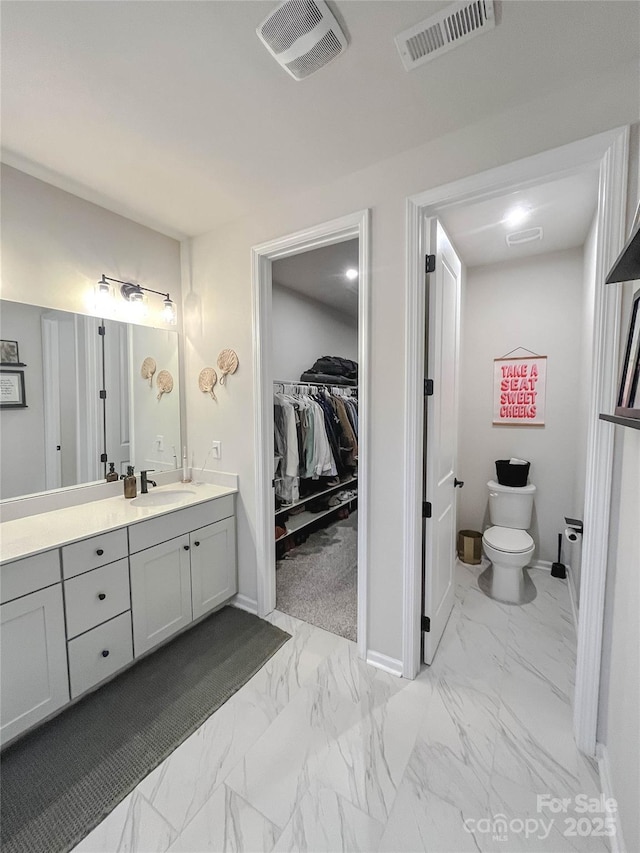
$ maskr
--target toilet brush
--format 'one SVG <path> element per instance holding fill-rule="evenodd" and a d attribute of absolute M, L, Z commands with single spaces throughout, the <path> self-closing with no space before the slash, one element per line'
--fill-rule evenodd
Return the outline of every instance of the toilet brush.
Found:
<path fill-rule="evenodd" d="M 566 579 L 566 567 L 561 561 L 562 534 L 558 534 L 558 557 L 557 562 L 552 563 L 551 572 L 551 576 L 557 578 Z"/>

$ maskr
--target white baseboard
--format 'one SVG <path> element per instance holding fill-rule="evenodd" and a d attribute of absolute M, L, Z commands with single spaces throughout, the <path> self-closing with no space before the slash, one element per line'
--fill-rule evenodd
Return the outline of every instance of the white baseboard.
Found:
<path fill-rule="evenodd" d="M 384 671 L 396 676 L 401 677 L 403 673 L 403 668 L 402 661 L 368 649 L 366 659 L 367 663 Z"/>
<path fill-rule="evenodd" d="M 600 778 L 600 786 L 605 799 L 616 799 L 612 782 L 609 756 L 607 747 L 603 744 L 597 742 L 596 747 L 596 756 Z M 619 810 L 611 815 L 615 823 L 615 834 L 610 839 L 611 853 L 626 853 L 626 847 L 624 841 L 620 819 Z"/>
<path fill-rule="evenodd" d="M 238 593 L 229 602 L 230 605 L 255 615 L 257 615 L 257 602 L 254 600 L 242 594 Z"/>

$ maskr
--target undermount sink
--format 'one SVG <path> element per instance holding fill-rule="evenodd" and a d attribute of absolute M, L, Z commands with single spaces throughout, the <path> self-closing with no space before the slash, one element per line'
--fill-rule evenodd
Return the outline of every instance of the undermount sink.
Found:
<path fill-rule="evenodd" d="M 194 490 L 187 489 L 179 490 L 167 490 L 151 491 L 147 494 L 142 494 L 130 501 L 132 505 L 141 506 L 159 506 L 168 505 L 180 502 L 183 497 L 197 494 Z"/>

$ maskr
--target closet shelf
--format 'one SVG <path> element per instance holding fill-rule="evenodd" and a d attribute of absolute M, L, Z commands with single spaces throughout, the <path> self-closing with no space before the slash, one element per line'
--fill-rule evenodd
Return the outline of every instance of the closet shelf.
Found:
<path fill-rule="evenodd" d="M 613 415 L 604 414 L 600 414 L 599 419 L 619 425 L 636 429 L 640 429 L 640 418 L 631 418 Z"/>
<path fill-rule="evenodd" d="M 294 508 L 305 504 L 315 499 L 349 487 L 357 483 L 357 477 L 353 477 L 336 485 L 330 487 L 320 492 L 316 492 L 280 508 L 275 510 L 275 515 L 276 517 Z"/>
<path fill-rule="evenodd" d="M 290 518 L 287 522 L 287 533 L 274 541 L 277 543 L 283 541 L 293 534 L 309 526 L 314 522 L 344 507 L 353 504 L 357 499 L 357 495 L 347 500 L 343 501 L 339 504 L 317 513 L 313 513 L 306 511 Z"/>

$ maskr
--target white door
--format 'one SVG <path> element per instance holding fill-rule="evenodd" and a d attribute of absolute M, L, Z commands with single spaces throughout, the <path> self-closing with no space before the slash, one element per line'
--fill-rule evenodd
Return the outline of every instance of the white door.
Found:
<path fill-rule="evenodd" d="M 192 595 L 193 619 L 198 618 L 231 598 L 237 590 L 235 527 L 235 518 L 228 518 L 197 530 L 190 535 L 191 551 Z"/>
<path fill-rule="evenodd" d="M 104 387 L 106 391 L 105 416 L 105 448 L 108 460 L 115 463 L 115 470 L 119 473 L 125 473 L 128 465 L 133 464 L 131 460 L 130 431 L 129 352 L 128 330 L 126 324 L 112 321 L 104 321 L 105 330 L 104 341 Z"/>
<path fill-rule="evenodd" d="M 53 317 L 47 317 L 43 316 L 41 321 L 42 327 L 43 359 L 43 378 L 45 457 L 45 486 L 47 490 L 60 488 L 62 484 L 62 464 L 61 455 L 62 449 L 60 399 L 60 384 L 61 380 L 59 358 L 59 322 Z M 71 381 L 71 377 L 64 377 L 64 381 Z"/>
<path fill-rule="evenodd" d="M 45 718 L 69 701 L 66 641 L 61 584 L 55 585 L 4 604 L 0 607 L 1 691 L 1 742 L 6 742 Z"/>
<path fill-rule="evenodd" d="M 168 541 L 130 556 L 130 567 L 134 649 L 134 656 L 138 657 L 192 622 L 190 562 L 190 552 L 189 536 L 185 535 Z"/>
<path fill-rule="evenodd" d="M 430 517 L 425 517 L 423 524 L 424 585 L 424 614 L 429 620 L 429 630 L 424 632 L 424 660 L 428 665 L 432 662 L 453 606 L 455 590 L 456 481 L 456 459 L 458 422 L 458 380 L 460 301 L 462 265 L 442 226 L 435 218 L 426 222 L 428 252 L 435 255 L 435 270 L 427 275 L 426 360 L 426 378 L 433 380 L 433 394 L 425 397 L 424 501 L 431 504 Z"/>

